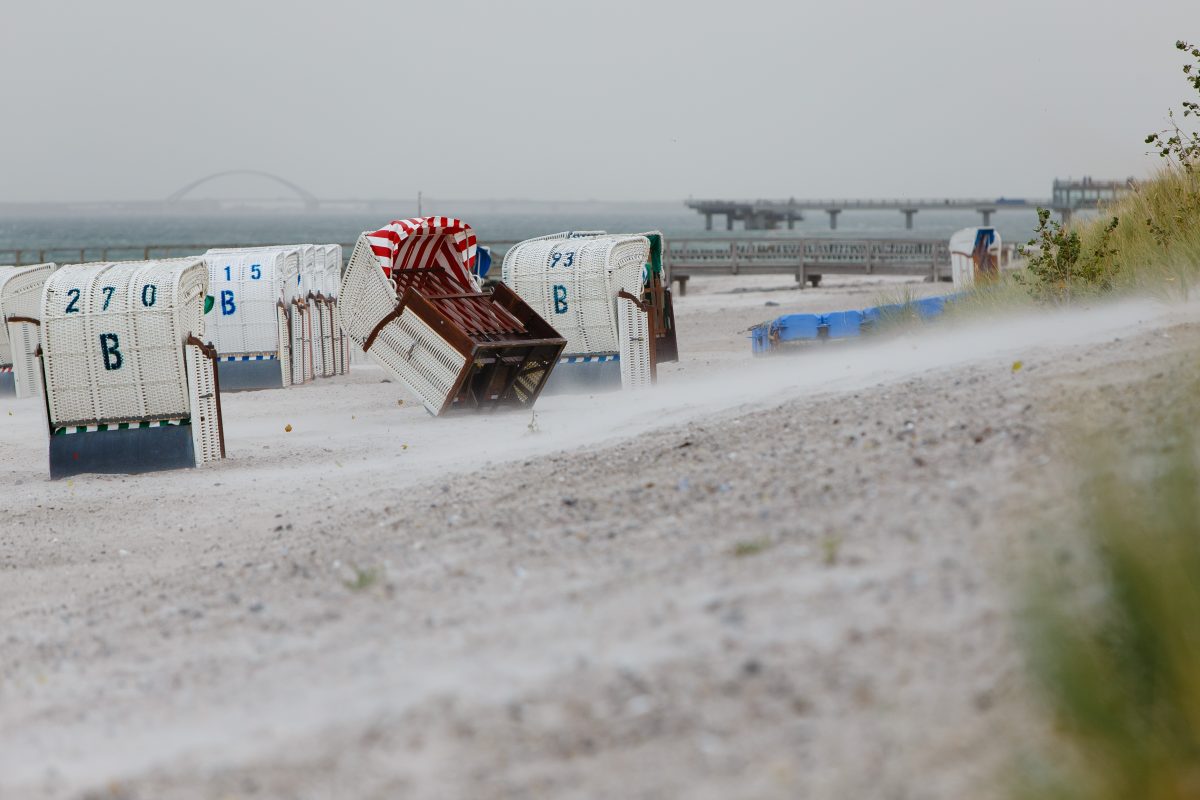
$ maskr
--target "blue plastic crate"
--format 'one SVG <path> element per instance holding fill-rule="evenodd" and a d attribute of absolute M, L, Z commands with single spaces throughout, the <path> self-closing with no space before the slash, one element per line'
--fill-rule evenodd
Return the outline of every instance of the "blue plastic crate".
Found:
<path fill-rule="evenodd" d="M 942 296 L 937 296 L 925 298 L 915 302 L 918 314 L 923 318 L 929 318 L 937 316 L 943 313 L 945 308 L 946 298 Z"/>
<path fill-rule="evenodd" d="M 860 335 L 863 318 L 863 313 L 855 310 L 847 310 L 849 311 L 832 312 L 824 316 L 827 329 L 827 335 L 831 338 L 843 338 L 856 337 Z"/>
<path fill-rule="evenodd" d="M 777 334 L 777 338 L 781 341 L 785 341 L 809 339 L 816 339 L 819 335 L 819 329 L 825 320 L 822 316 L 811 314 L 793 314 L 778 318 L 772 325 Z"/>

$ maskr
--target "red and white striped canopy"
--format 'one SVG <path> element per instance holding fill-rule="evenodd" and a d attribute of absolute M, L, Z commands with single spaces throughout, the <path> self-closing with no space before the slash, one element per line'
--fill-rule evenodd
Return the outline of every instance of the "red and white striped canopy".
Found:
<path fill-rule="evenodd" d="M 421 217 L 393 221 L 379 230 L 365 234 L 385 273 L 390 277 L 393 270 L 403 270 L 427 267 L 440 267 L 468 291 L 478 291 L 479 286 L 472 273 L 475 264 L 477 248 L 476 237 L 469 225 L 457 219 L 442 217 Z"/>

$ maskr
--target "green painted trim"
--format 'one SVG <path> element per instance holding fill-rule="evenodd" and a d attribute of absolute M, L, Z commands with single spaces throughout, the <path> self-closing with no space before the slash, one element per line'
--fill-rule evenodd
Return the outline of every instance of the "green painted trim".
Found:
<path fill-rule="evenodd" d="M 191 425 L 190 417 L 181 419 L 115 423 L 111 424 L 103 423 L 92 426 L 71 426 L 55 428 L 52 435 L 61 435 L 118 430 L 122 430 L 157 427 Z"/>

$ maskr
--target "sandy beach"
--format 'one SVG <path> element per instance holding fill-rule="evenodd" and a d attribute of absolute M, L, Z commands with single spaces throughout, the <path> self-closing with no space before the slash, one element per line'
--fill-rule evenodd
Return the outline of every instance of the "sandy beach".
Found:
<path fill-rule="evenodd" d="M 894 292 L 941 293 L 947 285 L 831 277 L 816 291 L 776 278 L 694 279 L 676 305 L 682 361 L 661 368 L 659 387 L 642 393 L 543 397 L 535 413 L 433 418 L 372 364 L 299 388 L 224 396 L 227 461 L 201 470 L 48 481 L 45 433 L 37 400 L 0 403 L 0 798 L 468 798 L 999 797 L 1015 743 L 1036 732 L 1012 628 L 1012 560 L 1034 533 L 1037 515 L 1068 514 L 1065 431 L 1083 423 L 1068 396 L 1093 398 L 1096 417 L 1171 391 L 1173 374 L 1200 342 L 1194 306 L 1138 301 L 1029 317 L 938 324 L 896 337 L 832 343 L 777 357 L 751 359 L 747 328 L 785 312 L 863 308 Z"/>

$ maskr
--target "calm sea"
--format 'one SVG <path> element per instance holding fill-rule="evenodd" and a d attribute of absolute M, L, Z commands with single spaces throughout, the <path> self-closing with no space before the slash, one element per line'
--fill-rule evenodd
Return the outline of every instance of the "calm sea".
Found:
<path fill-rule="evenodd" d="M 360 231 L 378 228 L 392 218 L 412 215 L 412 209 L 401 209 L 391 217 L 381 213 L 228 212 L 187 215 L 178 213 L 28 214 L 0 214 L 0 263 L 13 260 L 12 250 L 53 250 L 46 259 L 67 263 L 79 260 L 79 248 L 126 247 L 139 249 L 147 245 L 195 245 L 195 253 L 218 244 L 263 244 L 313 242 L 352 244 Z M 626 232 L 660 229 L 669 237 L 727 236 L 722 217 L 715 218 L 713 232 L 705 232 L 703 217 L 681 205 L 651 204 L 512 212 L 496 209 L 496 202 L 473 212 L 437 208 L 425 212 L 459 216 L 471 224 L 482 243 L 514 241 L 563 230 L 590 229 Z M 732 235 L 947 238 L 958 229 L 980 224 L 979 215 L 971 212 L 920 212 L 913 231 L 905 230 L 900 212 L 847 211 L 840 215 L 838 232 L 830 231 L 825 213 L 812 213 L 793 230 L 748 233 L 736 226 Z M 1032 211 L 1000 211 L 992 220 L 1006 243 L 1028 240 L 1037 219 Z M 132 252 L 126 254 L 110 253 L 110 259 L 140 257 Z M 98 259 L 100 254 L 87 253 L 89 259 Z M 21 260 L 31 261 L 28 253 Z"/>

